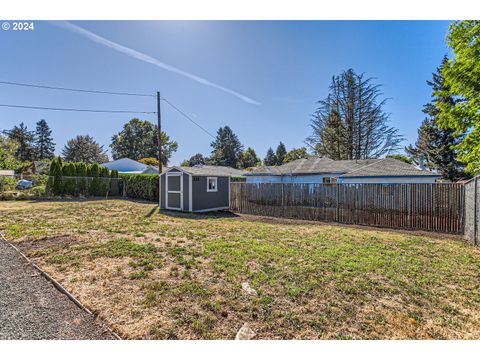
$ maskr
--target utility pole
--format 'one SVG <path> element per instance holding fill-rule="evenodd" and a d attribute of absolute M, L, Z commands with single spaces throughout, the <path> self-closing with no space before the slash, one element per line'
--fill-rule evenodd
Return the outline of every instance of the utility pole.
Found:
<path fill-rule="evenodd" d="M 158 198 L 159 204 L 158 203 L 159 209 L 159 213 L 161 210 L 161 195 L 162 191 L 161 186 L 162 161 L 162 150 L 161 129 L 161 111 L 160 100 L 161 102 L 160 92 L 157 92 L 157 109 L 158 131 L 158 145 L 159 173 L 159 200 Z"/>

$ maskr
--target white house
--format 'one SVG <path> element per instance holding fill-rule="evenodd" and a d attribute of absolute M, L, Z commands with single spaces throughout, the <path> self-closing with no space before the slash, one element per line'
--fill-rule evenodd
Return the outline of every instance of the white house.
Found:
<path fill-rule="evenodd" d="M 110 170 L 116 170 L 120 173 L 129 174 L 158 174 L 158 170 L 156 167 L 144 164 L 134 160 L 127 158 L 122 158 L 106 163 L 100 165 L 106 167 Z"/>
<path fill-rule="evenodd" d="M 296 160 L 280 166 L 262 166 L 254 169 L 249 173 L 245 174 L 248 183 L 433 183 L 442 176 L 432 172 L 418 168 L 402 161 L 390 158 L 380 159 L 352 160 L 333 160 L 328 158 L 311 156 L 307 158 Z"/>

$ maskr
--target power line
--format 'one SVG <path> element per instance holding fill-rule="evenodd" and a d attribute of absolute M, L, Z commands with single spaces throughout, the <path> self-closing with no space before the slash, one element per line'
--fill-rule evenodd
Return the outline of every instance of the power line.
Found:
<path fill-rule="evenodd" d="M 18 105 L 4 104 L 0 104 L 0 107 L 19 108 L 29 109 L 44 110 L 64 111 L 77 112 L 83 112 L 106 113 L 126 113 L 149 114 L 156 114 L 156 112 L 135 111 L 133 110 L 102 110 L 86 109 L 64 108 L 44 107 L 34 106 Z"/>
<path fill-rule="evenodd" d="M 163 97 L 161 98 L 174 109 L 203 131 L 210 136 L 215 139 L 215 136 L 196 122 L 189 116 L 184 112 Z"/>
<path fill-rule="evenodd" d="M 79 89 L 73 88 L 56 87 L 43 85 L 33 84 L 21 83 L 4 81 L 0 81 L 0 84 L 17 86 L 28 87 L 40 88 L 52 90 L 59 90 L 76 92 L 91 93 L 102 94 L 117 95 L 128 96 L 151 97 L 155 97 L 155 95 L 149 94 L 132 93 L 124 92 L 115 92 L 96 90 Z"/>

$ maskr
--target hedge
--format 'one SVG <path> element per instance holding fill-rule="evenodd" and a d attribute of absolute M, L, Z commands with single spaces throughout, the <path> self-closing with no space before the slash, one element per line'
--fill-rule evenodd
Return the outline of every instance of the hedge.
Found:
<path fill-rule="evenodd" d="M 125 195 L 131 198 L 135 198 L 153 201 L 158 201 L 159 187 L 159 174 L 120 174 L 119 177 L 123 179 Z"/>
<path fill-rule="evenodd" d="M 46 188 L 47 195 L 64 196 L 64 195 L 77 196 L 117 196 L 122 193 L 119 188 L 120 186 L 118 179 L 114 179 L 114 175 L 118 178 L 118 172 L 114 172 L 110 173 L 109 169 L 95 164 L 88 165 L 84 163 L 75 163 L 71 162 L 63 163 L 60 157 L 56 157 L 51 162 L 48 182 Z"/>

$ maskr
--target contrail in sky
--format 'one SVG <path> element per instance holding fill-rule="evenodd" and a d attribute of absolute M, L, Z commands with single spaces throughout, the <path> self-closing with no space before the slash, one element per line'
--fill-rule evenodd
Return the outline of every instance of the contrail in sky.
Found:
<path fill-rule="evenodd" d="M 95 42 L 137 59 L 154 65 L 168 71 L 181 75 L 197 82 L 220 90 L 234 96 L 250 104 L 260 105 L 260 103 L 253 99 L 235 91 L 212 82 L 206 79 L 170 65 L 163 62 L 146 54 L 116 43 L 76 25 L 66 21 L 56 22 L 50 22 L 55 25 L 71 31 L 83 36 Z"/>

